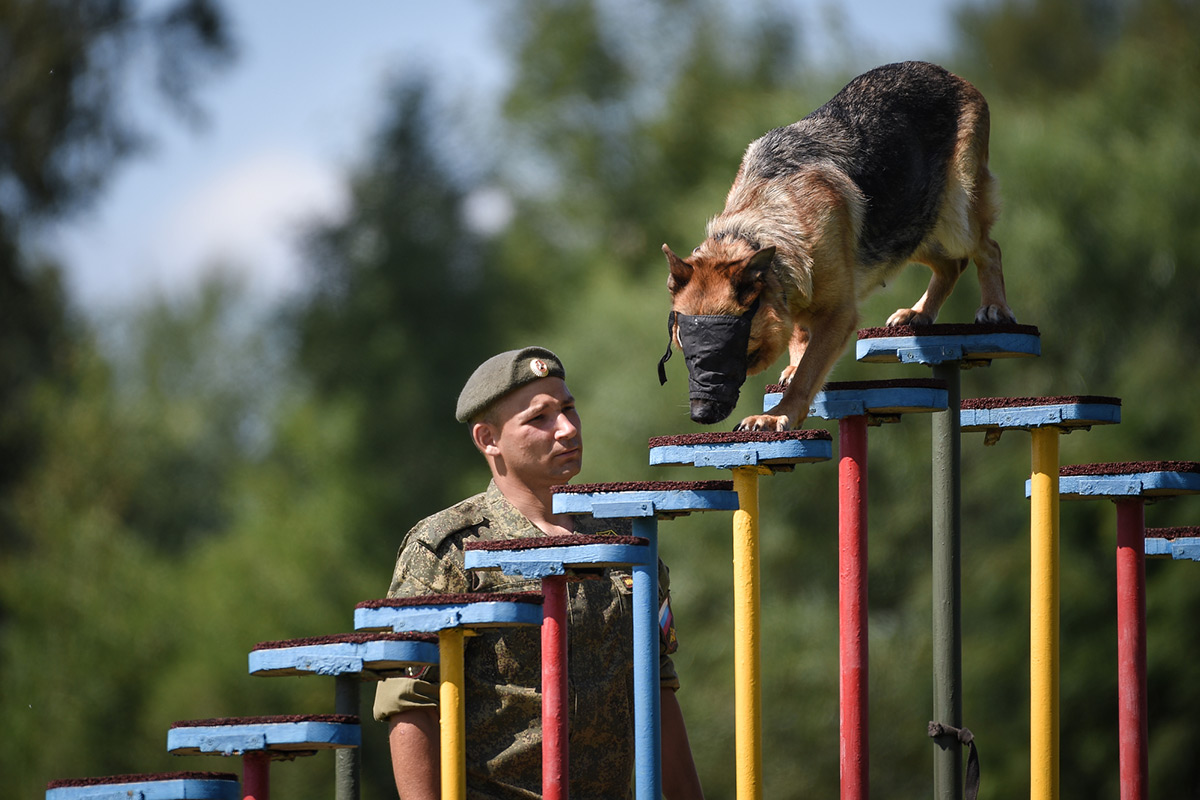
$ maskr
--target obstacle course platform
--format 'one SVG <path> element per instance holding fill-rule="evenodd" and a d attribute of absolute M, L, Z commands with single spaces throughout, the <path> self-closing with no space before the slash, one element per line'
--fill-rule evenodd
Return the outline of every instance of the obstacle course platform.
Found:
<path fill-rule="evenodd" d="M 54 780 L 47 784 L 46 800 L 238 800 L 242 797 L 237 776 L 229 773 L 182 771 L 151 774 L 129 774 L 98 777 Z"/>
<path fill-rule="evenodd" d="M 861 329 L 857 335 L 856 360 L 869 363 L 909 363 L 929 365 L 958 362 L 968 366 L 988 364 L 992 359 L 1005 358 L 1034 357 L 1040 355 L 1040 333 L 1035 326 L 1012 324 L 934 324 L 926 326 L 902 325 Z"/>
<path fill-rule="evenodd" d="M 1190 526 L 1186 527 L 1147 528 L 1145 534 L 1145 553 L 1147 557 L 1200 561 L 1200 527 Z"/>
<path fill-rule="evenodd" d="M 357 604 L 354 613 L 354 625 L 357 630 L 387 630 L 431 633 L 463 627 L 480 628 L 514 625 L 540 625 L 542 617 L 542 594 L 535 592 L 451 594 L 373 600 Z"/>
<path fill-rule="evenodd" d="M 947 409 L 947 386 L 944 380 L 930 378 L 898 379 L 830 382 L 815 396 L 808 416 L 829 420 L 837 420 L 854 416 L 867 416 L 870 424 L 876 425 L 886 421 L 895 421 L 901 414 L 939 411 Z M 765 387 L 763 407 L 766 412 L 779 403 L 785 390 L 783 385 L 776 384 Z"/>
<path fill-rule="evenodd" d="M 832 455 L 832 436 L 826 431 L 817 428 L 785 431 L 750 431 L 703 433 L 653 437 L 649 439 L 650 465 L 687 465 L 731 469 L 741 467 L 759 467 L 763 472 L 787 471 L 797 464 L 829 460 Z"/>
<path fill-rule="evenodd" d="M 333 714 L 329 715 L 288 715 L 253 717 L 218 718 L 175 722 L 168 732 L 167 751 L 177 755 L 213 754 L 226 756 L 265 753 L 273 760 L 286 760 L 324 750 L 359 746 L 362 740 L 358 716 Z"/>
<path fill-rule="evenodd" d="M 367 679 L 388 677 L 414 665 L 435 664 L 439 661 L 436 635 L 408 632 L 402 633 L 376 632 L 372 633 L 352 633 L 258 643 L 249 655 L 249 673 L 266 677 L 313 675 L 331 676 L 357 674 Z"/>

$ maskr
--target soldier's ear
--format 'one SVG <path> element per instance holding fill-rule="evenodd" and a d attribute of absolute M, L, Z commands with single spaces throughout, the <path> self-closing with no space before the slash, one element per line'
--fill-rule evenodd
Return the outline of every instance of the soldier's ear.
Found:
<path fill-rule="evenodd" d="M 473 423 L 471 430 L 472 440 L 479 451 L 485 455 L 499 456 L 498 435 L 493 425 L 484 421 Z"/>

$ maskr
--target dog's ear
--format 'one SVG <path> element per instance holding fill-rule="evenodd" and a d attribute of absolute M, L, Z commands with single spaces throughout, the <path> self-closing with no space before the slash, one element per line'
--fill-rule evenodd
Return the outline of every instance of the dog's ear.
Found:
<path fill-rule="evenodd" d="M 737 296 L 738 302 L 745 306 L 749 306 L 765 285 L 767 276 L 776 252 L 775 246 L 768 246 L 758 250 L 745 261 L 737 280 Z"/>
<path fill-rule="evenodd" d="M 673 294 L 682 289 L 692 277 L 693 267 L 683 259 L 679 257 L 664 242 L 662 249 L 669 263 L 669 274 L 667 283 L 669 291 Z"/>

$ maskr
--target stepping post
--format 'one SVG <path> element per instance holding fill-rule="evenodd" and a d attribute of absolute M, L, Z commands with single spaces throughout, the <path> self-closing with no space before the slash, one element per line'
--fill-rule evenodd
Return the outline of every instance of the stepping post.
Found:
<path fill-rule="evenodd" d="M 570 535 L 507 540 L 482 540 L 465 542 L 464 565 L 466 569 L 499 569 L 504 575 L 540 579 L 544 598 L 541 647 L 542 681 L 542 797 L 546 800 L 565 800 L 569 793 L 569 733 L 567 700 L 568 692 L 567 583 L 575 578 L 577 569 L 593 570 L 647 563 L 650 543 L 644 538 L 610 535 Z"/>
<path fill-rule="evenodd" d="M 635 796 L 641 800 L 659 800 L 662 796 L 660 685 L 659 664 L 658 541 L 657 520 L 694 512 L 737 509 L 737 498 L 728 482 L 718 481 L 687 482 L 663 481 L 568 485 L 553 488 L 553 513 L 589 514 L 596 518 L 631 520 L 634 535 L 647 541 L 647 560 L 633 568 L 633 639 L 635 758 Z"/>
<path fill-rule="evenodd" d="M 1005 430 L 1025 430 L 1032 434 L 1030 558 L 1030 712 L 1031 800 L 1049 800 L 1060 796 L 1060 677 L 1059 434 L 1120 421 L 1120 399 L 1109 397 L 1073 396 L 1051 397 L 985 398 L 962 400 L 960 421 L 963 432 L 985 432 L 985 443 L 993 444 Z"/>
<path fill-rule="evenodd" d="M 437 637 L 430 634 L 403 633 L 351 633 L 326 636 L 258 643 L 249 655 L 249 670 L 252 675 L 267 676 L 323 675 L 335 677 L 335 714 L 358 714 L 360 703 L 360 683 L 365 680 L 378 680 L 397 674 L 409 666 L 438 663 Z M 357 800 L 360 795 L 361 756 L 358 747 L 335 750 L 335 800 Z"/>
<path fill-rule="evenodd" d="M 1144 506 L 1148 501 L 1185 494 L 1200 494 L 1200 462 L 1160 461 L 1073 465 L 1060 468 L 1059 492 L 1062 499 L 1084 499 L 1105 498 L 1115 501 L 1117 513 L 1117 550 L 1116 554 L 1119 712 L 1119 759 L 1121 800 L 1146 800 L 1148 796 L 1148 731 L 1146 666 L 1145 593 L 1145 561 L 1146 537 Z M 1027 495 L 1033 490 L 1027 483 Z"/>
<path fill-rule="evenodd" d="M 1200 561 L 1200 526 L 1152 528 L 1146 530 L 1146 543 L 1145 550 L 1147 558 L 1170 558 L 1176 560 Z"/>
<path fill-rule="evenodd" d="M 993 359 L 1040 356 L 1040 336 L 1036 327 L 1011 324 L 936 324 L 925 326 L 896 326 L 859 330 L 855 356 L 860 362 L 918 364 L 932 367 L 933 378 L 946 381 L 948 413 L 932 415 L 933 510 L 932 549 L 933 717 L 938 730 L 962 729 L 961 538 L 961 434 L 958 411 L 961 400 L 961 369 L 988 365 Z M 963 795 L 963 767 L 960 740 L 948 733 L 935 736 L 934 775 L 934 800 L 956 800 Z"/>
<path fill-rule="evenodd" d="M 762 797 L 761 613 L 759 546 L 758 483 L 759 475 L 793 469 L 796 464 L 828 460 L 831 456 L 831 436 L 824 430 L 795 430 L 782 432 L 737 432 L 655 437 L 650 440 L 650 464 L 655 465 L 685 465 L 731 469 L 738 503 L 733 522 L 735 706 L 735 758 L 737 797 L 743 800 Z"/>
<path fill-rule="evenodd" d="M 203 719 L 174 723 L 168 732 L 167 750 L 175 755 L 202 755 L 243 756 L 242 800 L 269 800 L 270 786 L 269 773 L 270 761 L 289 760 L 322 750 L 360 747 L 361 731 L 358 717 L 347 715 L 284 715 L 277 716 Z"/>
<path fill-rule="evenodd" d="M 137 798 L 141 800 L 237 800 L 242 796 L 236 775 L 227 773 L 190 771 L 150 774 L 129 774 L 90 778 L 54 780 L 48 783 L 45 798 L 49 800 L 114 800 L 118 798 Z"/>
<path fill-rule="evenodd" d="M 542 595 L 538 592 L 499 593 L 451 594 L 375 600 L 357 604 L 354 614 L 354 625 L 357 630 L 389 630 L 400 632 L 436 633 L 438 637 L 441 791 L 442 800 L 466 800 L 464 670 L 464 635 L 477 629 L 515 625 L 539 625 L 542 620 Z"/>
<path fill-rule="evenodd" d="M 946 383 L 931 379 L 901 379 L 897 380 L 831 382 L 815 397 L 810 416 L 839 421 L 839 525 L 840 797 L 844 800 L 865 800 L 869 796 L 868 697 L 869 654 L 868 649 L 868 601 L 867 514 L 868 484 L 867 427 L 898 420 L 903 413 L 943 411 L 947 406 Z M 782 387 L 768 387 L 763 409 L 773 408 L 780 400 Z"/>

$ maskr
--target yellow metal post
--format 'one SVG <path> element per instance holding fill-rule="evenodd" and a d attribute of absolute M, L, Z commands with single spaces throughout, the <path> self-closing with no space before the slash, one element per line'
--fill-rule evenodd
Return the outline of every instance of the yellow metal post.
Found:
<path fill-rule="evenodd" d="M 1031 524 L 1030 651 L 1031 655 L 1030 738 L 1031 762 L 1031 800 L 1050 800 L 1059 796 L 1059 469 L 1059 428 L 1052 426 L 1032 429 Z"/>
<path fill-rule="evenodd" d="M 441 800 L 466 800 L 464 673 L 464 631 L 460 628 L 439 631 L 439 660 L 440 682 L 439 690 L 440 728 Z"/>
<path fill-rule="evenodd" d="M 736 795 L 739 800 L 760 800 L 763 796 L 761 780 L 762 768 L 762 740 L 759 558 L 758 467 L 739 467 L 732 470 L 734 487 L 739 499 L 739 507 L 733 519 L 735 703 Z"/>

